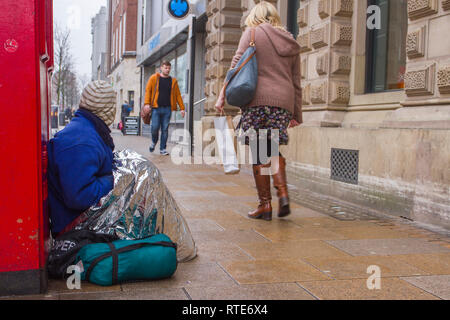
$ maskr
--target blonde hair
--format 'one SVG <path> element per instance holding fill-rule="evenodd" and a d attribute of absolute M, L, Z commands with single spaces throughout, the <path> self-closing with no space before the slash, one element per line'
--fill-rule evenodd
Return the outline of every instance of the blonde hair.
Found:
<path fill-rule="evenodd" d="M 248 27 L 255 27 L 263 23 L 270 23 L 274 27 L 279 28 L 285 30 L 281 23 L 281 19 L 279 14 L 275 6 L 268 2 L 264 1 L 261 1 L 253 7 L 245 21 L 245 25 Z"/>

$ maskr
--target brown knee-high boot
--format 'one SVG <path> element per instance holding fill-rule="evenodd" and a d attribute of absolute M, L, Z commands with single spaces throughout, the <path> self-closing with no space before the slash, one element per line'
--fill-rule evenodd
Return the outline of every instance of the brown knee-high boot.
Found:
<path fill-rule="evenodd" d="M 271 192 L 270 189 L 270 174 L 262 175 L 261 173 L 261 169 L 270 167 L 270 163 L 267 165 L 253 165 L 253 173 L 260 203 L 257 209 L 253 211 L 248 213 L 249 218 L 259 219 L 263 219 L 268 221 L 272 220 Z"/>
<path fill-rule="evenodd" d="M 273 182 L 274 187 L 277 189 L 277 194 L 279 202 L 278 213 L 278 217 L 284 217 L 290 214 L 289 198 L 288 194 L 286 174 L 285 167 L 286 169 L 286 161 L 284 157 L 280 156 L 271 158 L 274 160 L 278 159 L 279 167 L 276 173 L 272 174 Z M 273 160 L 272 163 L 273 165 Z"/>

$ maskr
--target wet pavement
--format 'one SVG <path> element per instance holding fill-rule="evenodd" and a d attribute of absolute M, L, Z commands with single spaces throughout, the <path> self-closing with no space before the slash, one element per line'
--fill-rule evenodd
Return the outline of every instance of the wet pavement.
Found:
<path fill-rule="evenodd" d="M 323 208 L 315 207 L 315 198 L 301 190 L 292 190 L 292 214 L 282 220 L 276 217 L 277 199 L 273 192 L 274 215 L 272 222 L 247 219 L 247 212 L 257 206 L 256 188 L 249 167 L 244 166 L 239 175 L 225 175 L 221 166 L 195 165 L 175 165 L 169 156 L 160 156 L 158 145 L 153 155 L 148 151 L 149 137 L 122 136 L 116 129 L 113 134 L 117 149 L 130 148 L 146 156 L 156 164 L 188 223 L 198 248 L 198 257 L 189 262 L 179 264 L 177 271 L 171 279 L 130 283 L 103 288 L 83 281 L 80 290 L 69 290 L 64 281 L 50 280 L 48 293 L 43 295 L 20 297 L 4 297 L 4 299 L 140 299 L 185 300 L 192 299 L 255 300 L 260 299 L 293 300 L 340 299 L 450 299 L 450 239 L 447 234 L 434 232 L 386 215 L 366 214 L 358 218 L 357 208 L 352 207 L 353 213 L 352 218 L 342 219 L 331 213 L 340 211 L 339 205 L 317 201 Z M 380 281 L 373 280 L 379 274 Z"/>

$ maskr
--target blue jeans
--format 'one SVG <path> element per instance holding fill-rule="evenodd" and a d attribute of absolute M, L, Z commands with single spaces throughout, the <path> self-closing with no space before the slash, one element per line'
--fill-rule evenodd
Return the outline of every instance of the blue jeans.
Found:
<path fill-rule="evenodd" d="M 166 146 L 168 138 L 168 129 L 171 116 L 171 107 L 161 107 L 161 106 L 157 108 L 153 108 L 152 113 L 151 122 L 151 126 L 152 142 L 156 145 L 158 141 L 160 126 L 161 128 L 161 137 L 160 150 L 166 150 Z"/>

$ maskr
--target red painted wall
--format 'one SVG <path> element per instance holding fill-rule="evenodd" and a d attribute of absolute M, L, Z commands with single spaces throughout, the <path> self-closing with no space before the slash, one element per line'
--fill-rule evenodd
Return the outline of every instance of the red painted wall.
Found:
<path fill-rule="evenodd" d="M 44 268 L 46 255 L 44 244 L 48 237 L 48 213 L 46 209 L 46 170 L 45 145 L 49 138 L 48 114 L 49 91 L 48 86 L 53 62 L 52 23 L 52 0 L 2 0 L 2 8 L 0 12 L 0 172 L 0 272 L 30 270 Z"/>

